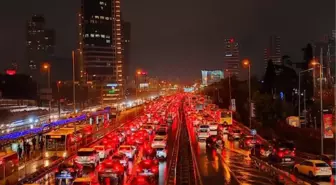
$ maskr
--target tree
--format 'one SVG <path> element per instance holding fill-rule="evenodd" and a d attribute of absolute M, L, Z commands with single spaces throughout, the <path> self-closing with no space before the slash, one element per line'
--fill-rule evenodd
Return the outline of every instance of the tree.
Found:
<path fill-rule="evenodd" d="M 266 70 L 264 77 L 263 90 L 263 92 L 271 94 L 274 87 L 276 75 L 275 71 L 275 67 L 272 61 L 273 60 L 268 60 L 268 62 Z"/>
<path fill-rule="evenodd" d="M 255 111 L 256 119 L 261 122 L 261 124 L 265 127 L 273 127 L 274 123 L 276 123 L 276 121 L 275 108 L 273 103 L 273 99 L 272 95 L 264 93 L 256 92 L 253 97 L 253 99 L 255 106 Z"/>

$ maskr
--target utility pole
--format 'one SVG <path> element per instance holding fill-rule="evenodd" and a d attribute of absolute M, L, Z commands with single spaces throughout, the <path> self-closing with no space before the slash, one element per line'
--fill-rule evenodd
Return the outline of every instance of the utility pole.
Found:
<path fill-rule="evenodd" d="M 324 126 L 323 121 L 323 48 L 321 48 L 320 57 L 320 120 L 321 126 L 320 124 L 321 130 L 321 155 L 323 155 L 324 151 L 324 137 L 323 130 Z"/>

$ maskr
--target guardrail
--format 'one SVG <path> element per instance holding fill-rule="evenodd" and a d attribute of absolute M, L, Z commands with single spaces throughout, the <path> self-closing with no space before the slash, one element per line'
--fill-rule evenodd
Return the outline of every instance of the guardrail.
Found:
<path fill-rule="evenodd" d="M 194 177 L 194 184 L 197 185 L 203 185 L 201 177 L 197 163 L 196 156 L 194 152 L 194 150 L 191 139 L 190 139 L 191 137 L 190 132 L 188 128 L 188 125 L 187 125 L 185 117 L 184 118 L 184 123 L 183 123 L 185 127 L 186 130 L 187 128 L 187 132 L 188 144 L 191 151 L 191 156 L 193 169 Z"/>
<path fill-rule="evenodd" d="M 173 146 L 171 160 L 169 161 L 168 170 L 169 170 L 168 173 L 165 185 L 176 185 L 176 169 L 178 158 L 178 151 L 180 142 L 180 138 L 181 122 L 181 116 L 179 112 L 177 120 L 178 122 L 178 126 L 176 135 L 174 143 L 174 148 Z"/>
<path fill-rule="evenodd" d="M 303 152 L 297 151 L 296 150 L 297 157 L 300 157 L 306 159 L 317 159 L 320 157 L 317 155 Z M 251 131 L 251 129 L 244 125 L 236 121 L 233 122 L 238 125 L 240 127 L 244 129 L 248 132 L 250 133 Z M 257 133 L 256 138 L 259 140 L 265 143 L 268 143 L 268 141 L 266 140 L 258 134 Z"/>
<path fill-rule="evenodd" d="M 308 184 L 313 185 L 317 185 L 318 183 L 311 181 L 303 180 L 288 172 L 277 168 L 270 164 L 269 164 L 266 162 L 253 156 L 251 156 L 252 164 L 258 169 L 270 175 L 274 178 L 277 183 L 287 185 L 295 185 L 293 184 L 306 185 Z"/>

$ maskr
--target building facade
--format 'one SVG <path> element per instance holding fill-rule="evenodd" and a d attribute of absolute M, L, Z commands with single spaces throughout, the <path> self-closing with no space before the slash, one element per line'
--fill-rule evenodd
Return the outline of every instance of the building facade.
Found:
<path fill-rule="evenodd" d="M 36 80 L 40 83 L 39 79 L 41 79 L 41 67 L 42 63 L 48 62 L 52 62 L 52 59 L 54 55 L 55 43 L 55 30 L 46 28 L 46 23 L 45 19 L 43 15 L 33 15 L 31 20 L 27 21 L 26 30 L 26 57 L 28 61 L 28 66 L 30 71 L 30 75 Z"/>
<path fill-rule="evenodd" d="M 224 59 L 225 67 L 225 71 L 229 71 L 230 75 L 234 75 L 238 78 L 240 74 L 240 67 L 241 69 L 239 54 L 239 44 L 232 38 L 230 39 L 225 39 L 225 52 Z M 229 74 L 229 73 L 225 73 L 228 74 Z"/>
<path fill-rule="evenodd" d="M 130 53 L 131 35 L 131 23 L 126 21 L 122 21 L 122 45 L 123 63 L 123 73 L 125 84 L 127 84 L 127 80 L 130 80 L 130 76 L 131 76 L 129 67 L 130 61 Z"/>
<path fill-rule="evenodd" d="M 113 103 L 118 101 L 122 98 L 124 86 L 123 79 L 122 31 L 121 28 L 121 19 L 120 0 L 102 0 L 98 1 L 86 0 L 82 0 L 81 8 L 81 12 L 79 15 L 79 52 L 80 54 L 79 58 L 82 68 L 80 71 L 80 76 L 95 84 L 96 89 L 101 92 L 101 99 L 103 103 Z"/>
<path fill-rule="evenodd" d="M 272 60 L 273 64 L 277 65 L 281 65 L 282 64 L 281 59 L 281 50 L 280 41 L 280 37 L 275 35 L 271 35 L 268 40 L 268 44 L 266 48 L 264 50 L 264 67 L 266 71 L 268 60 Z"/>

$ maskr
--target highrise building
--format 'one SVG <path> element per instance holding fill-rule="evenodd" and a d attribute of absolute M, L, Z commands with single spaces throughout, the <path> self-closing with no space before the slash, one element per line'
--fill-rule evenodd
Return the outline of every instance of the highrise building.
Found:
<path fill-rule="evenodd" d="M 273 35 L 269 37 L 268 45 L 267 48 L 264 49 L 264 67 L 266 70 L 267 66 L 268 60 L 272 60 L 273 64 L 277 65 L 281 65 L 282 64 L 281 59 L 280 41 L 280 37 L 275 35 Z"/>
<path fill-rule="evenodd" d="M 30 75 L 36 80 L 39 80 L 41 75 L 40 68 L 42 63 L 47 61 L 52 62 L 51 60 L 54 55 L 55 39 L 55 31 L 52 29 L 46 29 L 46 22 L 44 16 L 40 15 L 33 15 L 31 19 L 27 22 L 26 33 L 26 55 L 30 71 Z"/>
<path fill-rule="evenodd" d="M 122 21 L 122 43 L 123 65 L 123 76 L 125 80 L 125 84 L 127 83 L 126 81 L 130 79 L 130 71 L 129 67 L 130 61 L 130 51 L 131 33 L 131 23 L 126 21 Z"/>
<path fill-rule="evenodd" d="M 79 45 L 80 59 L 82 64 L 81 77 L 86 77 L 87 80 L 93 83 L 96 88 L 101 92 L 101 99 L 103 103 L 114 103 L 122 98 L 123 90 L 123 75 L 122 42 L 121 17 L 120 0 L 101 0 L 97 1 L 87 0 L 82 0 L 81 8 L 81 12 L 79 16 Z"/>
<path fill-rule="evenodd" d="M 237 77 L 238 78 L 240 74 L 240 67 L 239 50 L 239 46 L 237 42 L 232 38 L 230 39 L 225 39 L 225 52 L 224 59 L 225 67 L 225 71 L 229 71 L 225 73 L 226 77 L 230 72 L 230 75 L 233 75 Z"/>

